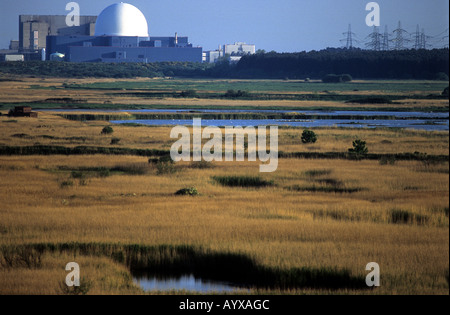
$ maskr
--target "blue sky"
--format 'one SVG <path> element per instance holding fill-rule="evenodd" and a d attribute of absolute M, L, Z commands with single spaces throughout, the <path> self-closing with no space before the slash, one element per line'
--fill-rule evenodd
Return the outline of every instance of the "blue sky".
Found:
<path fill-rule="evenodd" d="M 207 50 L 217 49 L 218 45 L 240 41 L 256 45 L 258 49 L 269 51 L 288 52 L 317 50 L 329 47 L 339 47 L 343 44 L 340 40 L 350 24 L 359 39 L 363 40 L 373 30 L 364 23 L 368 13 L 365 9 L 366 4 L 372 0 L 162 0 L 123 0 L 138 7 L 144 14 L 148 21 L 150 35 L 163 36 L 172 36 L 176 31 L 181 36 L 189 36 L 190 42 Z M 448 36 L 449 18 L 449 0 L 377 0 L 381 10 L 381 26 L 388 25 L 389 32 L 393 31 L 400 20 L 404 29 L 411 33 L 415 32 L 418 23 L 427 35 L 437 35 L 447 30 Z M 23 14 L 67 14 L 65 7 L 69 0 L 0 0 L 0 48 L 7 48 L 11 39 L 18 39 L 18 15 Z M 106 6 L 120 1 L 108 0 L 78 0 L 81 10 L 81 15 L 98 15 Z"/>

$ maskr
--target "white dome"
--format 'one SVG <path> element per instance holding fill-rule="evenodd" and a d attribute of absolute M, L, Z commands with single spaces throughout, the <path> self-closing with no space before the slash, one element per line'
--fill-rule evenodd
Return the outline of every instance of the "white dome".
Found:
<path fill-rule="evenodd" d="M 121 2 L 116 4 L 110 5 L 101 12 L 97 19 L 95 27 L 95 36 L 127 36 L 148 37 L 148 25 L 145 17 L 142 12 L 133 5 Z"/>

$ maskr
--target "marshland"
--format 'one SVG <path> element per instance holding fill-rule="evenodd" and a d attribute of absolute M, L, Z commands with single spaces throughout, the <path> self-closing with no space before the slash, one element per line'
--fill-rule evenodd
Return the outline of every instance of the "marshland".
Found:
<path fill-rule="evenodd" d="M 0 83 L 0 294 L 185 294 L 188 290 L 146 291 L 133 280 L 136 274 L 176 277 L 191 275 L 199 278 L 236 284 L 236 292 L 247 294 L 448 294 L 449 268 L 449 130 L 433 131 L 404 128 L 345 128 L 333 126 L 310 128 L 317 136 L 316 143 L 303 143 L 301 139 L 305 127 L 279 126 L 279 160 L 277 172 L 259 173 L 259 162 L 172 162 L 165 158 L 175 140 L 170 138 L 171 125 L 115 124 L 110 121 L 128 115 L 127 110 L 197 110 L 201 112 L 166 112 L 170 120 L 175 115 L 206 117 L 202 110 L 241 110 L 237 120 L 264 114 L 251 111 L 282 110 L 288 113 L 346 111 L 425 113 L 445 113 L 448 127 L 448 99 L 440 95 L 449 82 L 435 81 L 357 81 L 334 84 L 288 80 L 113 79 L 31 78 L 22 76 Z M 66 264 L 72 260 L 80 265 L 83 286 L 76 291 L 64 286 Z M 381 267 L 381 287 L 367 288 L 365 265 L 376 261 Z M 29 105 L 40 114 L 37 118 L 7 117 L 8 110 L 19 105 Z M 355 139 L 365 140 L 368 153 L 356 155 L 349 152 Z M 102 132 L 108 125 L 113 132 Z M 233 94 L 229 90 L 246 92 Z"/>

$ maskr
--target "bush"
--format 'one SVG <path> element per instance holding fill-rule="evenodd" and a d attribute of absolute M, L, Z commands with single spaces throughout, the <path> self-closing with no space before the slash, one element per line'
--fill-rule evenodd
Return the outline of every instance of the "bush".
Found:
<path fill-rule="evenodd" d="M 149 158 L 148 162 L 156 167 L 158 176 L 159 175 L 168 174 L 172 174 L 176 172 L 177 170 L 172 159 L 170 155 L 164 155 L 158 158 Z"/>
<path fill-rule="evenodd" d="M 342 74 L 341 77 L 341 81 L 344 82 L 351 82 L 353 78 L 352 77 L 350 74 Z"/>
<path fill-rule="evenodd" d="M 364 155 L 368 153 L 368 149 L 366 146 L 366 142 L 362 140 L 358 139 L 357 139 L 353 141 L 353 148 L 348 149 L 349 152 L 352 153 L 359 155 Z"/>
<path fill-rule="evenodd" d="M 194 196 L 199 195 L 198 191 L 195 187 L 191 187 L 189 188 L 184 188 L 180 190 L 179 190 L 174 194 L 177 195 L 185 195 Z"/>
<path fill-rule="evenodd" d="M 101 134 L 112 134 L 114 131 L 112 127 L 110 126 L 105 126 L 102 130 Z"/>
<path fill-rule="evenodd" d="M 194 90 L 185 90 L 187 91 L 182 91 L 180 94 L 181 97 L 188 98 L 197 98 L 198 96 L 197 92 Z"/>
<path fill-rule="evenodd" d="M 229 90 L 228 90 L 224 96 L 224 97 L 229 98 L 242 98 L 249 97 L 250 95 L 250 93 L 246 91 L 239 90 L 237 91 L 231 89 Z"/>
<path fill-rule="evenodd" d="M 121 139 L 119 138 L 112 138 L 111 141 L 110 145 L 111 143 L 111 145 L 115 145 L 119 143 Z"/>
<path fill-rule="evenodd" d="M 62 181 L 60 184 L 60 188 L 65 188 L 74 186 L 74 182 L 71 180 L 64 180 L 66 181 Z"/>
<path fill-rule="evenodd" d="M 309 130 L 304 130 L 302 134 L 301 139 L 302 143 L 315 143 L 317 140 L 317 136 L 313 131 Z"/>

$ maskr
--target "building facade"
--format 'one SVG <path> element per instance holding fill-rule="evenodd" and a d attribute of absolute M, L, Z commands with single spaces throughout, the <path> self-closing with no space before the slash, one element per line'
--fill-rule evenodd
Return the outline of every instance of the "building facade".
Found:
<path fill-rule="evenodd" d="M 95 31 L 96 16 L 80 16 L 80 26 L 76 26 L 68 27 L 66 24 L 66 15 L 19 15 L 19 43 L 18 47 L 19 51 L 37 51 L 46 48 L 46 36 L 65 36 L 80 35 L 93 36 Z"/>
<path fill-rule="evenodd" d="M 202 47 L 193 47 L 188 42 L 188 37 L 154 37 L 144 38 L 128 36 L 47 36 L 47 61 L 53 53 L 60 53 L 65 55 L 65 60 L 71 62 L 162 62 L 166 61 L 195 62 L 202 62 Z"/>

